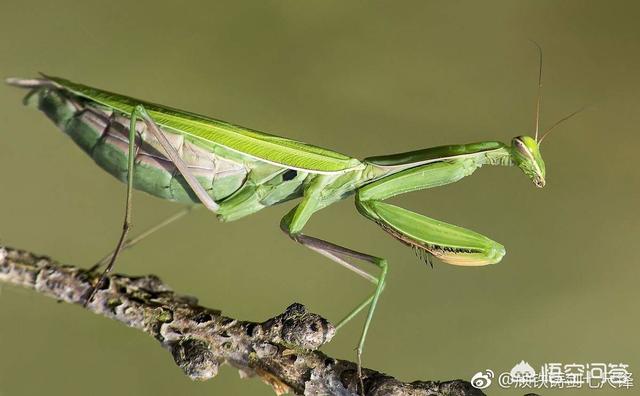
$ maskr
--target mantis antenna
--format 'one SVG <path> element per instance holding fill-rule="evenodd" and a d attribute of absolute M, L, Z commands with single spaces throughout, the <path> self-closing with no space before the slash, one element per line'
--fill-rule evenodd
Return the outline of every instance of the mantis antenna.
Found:
<path fill-rule="evenodd" d="M 539 55 L 539 68 L 538 85 L 536 107 L 535 130 L 535 140 L 538 141 L 539 129 L 539 119 L 541 104 L 542 73 L 543 59 L 543 55 L 541 46 L 535 41 L 529 40 L 537 47 Z"/>
<path fill-rule="evenodd" d="M 536 107 L 535 130 L 535 138 L 536 142 L 540 145 L 545 138 L 550 132 L 563 122 L 569 119 L 584 110 L 587 107 L 585 106 L 579 109 L 562 118 L 545 131 L 542 136 L 538 140 L 539 134 L 539 123 L 541 104 L 542 80 L 543 54 L 541 46 L 534 40 L 529 40 L 537 47 L 539 55 L 539 68 L 538 83 L 537 96 Z"/>
<path fill-rule="evenodd" d="M 567 120 L 586 109 L 587 105 L 575 111 L 564 117 L 551 126 L 549 129 L 547 129 L 538 142 L 539 146 L 545 138 L 550 132 L 563 122 Z"/>

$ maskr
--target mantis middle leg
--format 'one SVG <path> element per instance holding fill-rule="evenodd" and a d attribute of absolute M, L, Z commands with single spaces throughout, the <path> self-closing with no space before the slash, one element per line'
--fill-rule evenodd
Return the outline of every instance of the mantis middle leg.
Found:
<path fill-rule="evenodd" d="M 372 295 L 365 300 L 343 319 L 338 323 L 337 328 L 341 327 L 356 315 L 368 305 L 369 309 L 357 348 L 358 374 L 362 387 L 361 358 L 367 333 L 369 329 L 377 303 L 385 285 L 385 281 L 388 269 L 388 265 L 385 259 L 353 250 L 321 239 L 303 234 L 302 229 L 311 215 L 322 206 L 317 197 L 324 185 L 321 181 L 309 186 L 301 203 L 286 215 L 281 222 L 281 229 L 295 241 L 317 252 L 375 284 L 375 289 Z M 354 259 L 359 260 L 373 264 L 380 269 L 380 274 L 376 277 L 364 271 L 350 261 Z"/>

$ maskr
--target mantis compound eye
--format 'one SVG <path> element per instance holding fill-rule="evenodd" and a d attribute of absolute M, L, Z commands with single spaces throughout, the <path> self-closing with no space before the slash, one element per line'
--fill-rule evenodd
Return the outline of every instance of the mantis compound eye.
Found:
<path fill-rule="evenodd" d="M 532 158 L 532 155 L 530 151 L 527 147 L 525 143 L 523 142 L 522 137 L 517 137 L 513 139 L 513 147 L 523 156 L 527 157 Z"/>

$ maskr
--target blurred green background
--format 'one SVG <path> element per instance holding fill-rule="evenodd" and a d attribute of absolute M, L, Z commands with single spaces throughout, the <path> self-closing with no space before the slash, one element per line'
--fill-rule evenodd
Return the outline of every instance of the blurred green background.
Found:
<path fill-rule="evenodd" d="M 0 6 L 0 76 L 33 76 L 40 71 L 200 113 L 362 157 L 453 143 L 509 139 L 533 130 L 538 56 L 530 38 L 544 48 L 543 128 L 585 104 L 592 106 L 553 133 L 541 148 L 547 164 L 548 186 L 540 191 L 517 169 L 485 168 L 456 185 L 411 194 L 392 200 L 403 207 L 484 233 L 507 246 L 508 254 L 499 266 L 464 268 L 437 263 L 433 270 L 420 263 L 410 250 L 358 215 L 350 199 L 314 215 L 307 232 L 390 260 L 389 280 L 366 344 L 364 364 L 406 380 L 469 378 L 479 370 L 507 371 L 522 359 L 536 368 L 547 362 L 623 362 L 640 375 L 638 264 L 640 181 L 635 164 L 640 143 L 640 7 L 633 1 L 506 1 L 502 2 L 226 1 L 177 2 L 4 0 Z M 213 216 L 201 210 L 125 254 L 116 271 L 132 274 L 157 273 L 178 291 L 200 297 L 202 303 L 236 317 L 261 321 L 296 301 L 336 321 L 372 290 L 369 284 L 322 257 L 294 244 L 280 232 L 277 224 L 291 202 L 234 223 L 219 224 Z M 2 286 L 0 297 L 0 395 L 71 394 L 113 395 L 220 394 L 270 395 L 273 391 L 256 380 L 239 380 L 237 371 L 226 366 L 216 379 L 201 384 L 188 380 L 154 340 L 122 325 L 19 288 Z M 49 255 L 67 263 L 88 267 L 113 247 L 119 234 L 125 187 L 100 169 L 41 114 L 20 104 L 25 92 L 5 86 L 0 89 L 0 243 Z M 134 204 L 135 232 L 180 209 L 177 205 L 136 192 Z M 362 323 L 360 318 L 340 332 L 324 350 L 335 357 L 352 359 Z M 546 395 L 609 394 L 582 388 L 578 390 L 541 391 Z M 493 385 L 485 391 L 490 394 L 524 394 Z"/>

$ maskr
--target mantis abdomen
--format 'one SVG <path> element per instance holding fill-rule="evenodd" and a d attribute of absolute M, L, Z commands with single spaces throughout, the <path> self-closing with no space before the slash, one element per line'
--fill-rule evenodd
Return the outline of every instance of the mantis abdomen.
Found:
<path fill-rule="evenodd" d="M 129 118 L 93 102 L 71 95 L 64 91 L 49 87 L 37 87 L 25 99 L 25 103 L 40 109 L 102 168 L 123 182 L 127 181 L 127 165 Z M 221 146 L 204 147 L 189 140 L 184 135 L 168 132 L 166 135 L 209 195 L 215 200 L 221 202 L 246 188 L 249 183 L 254 187 L 267 182 L 279 174 L 284 173 L 286 169 L 237 154 Z M 134 174 L 134 187 L 161 198 L 183 203 L 199 203 L 198 199 L 170 160 L 166 156 L 158 141 L 140 126 L 137 134 L 138 138 Z"/>

